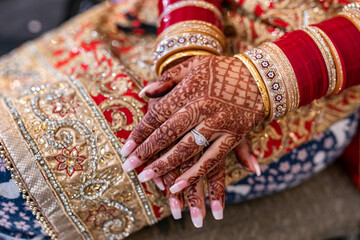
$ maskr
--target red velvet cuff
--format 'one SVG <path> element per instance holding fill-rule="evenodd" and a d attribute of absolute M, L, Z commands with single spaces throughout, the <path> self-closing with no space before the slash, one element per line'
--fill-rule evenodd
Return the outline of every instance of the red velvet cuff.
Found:
<path fill-rule="evenodd" d="M 326 65 L 322 55 L 316 44 L 308 34 L 299 30 L 286 34 L 274 43 L 280 47 L 287 57 L 293 68 L 298 81 L 298 84 L 300 96 L 300 101 L 299 106 L 303 106 L 311 103 L 315 99 L 321 98 L 326 95 L 328 84 L 328 75 Z"/>
<path fill-rule="evenodd" d="M 352 22 L 345 18 L 339 16 L 315 25 L 321 29 L 326 33 L 338 50 L 339 55 L 342 60 L 344 64 L 345 69 L 345 75 L 343 87 L 342 89 L 351 87 L 360 83 L 360 32 L 357 28 Z"/>
<path fill-rule="evenodd" d="M 195 20 L 204 21 L 212 24 L 219 28 L 221 31 L 222 29 L 222 24 L 221 19 L 218 18 L 215 13 L 208 9 L 200 8 L 202 7 L 190 6 L 186 6 L 175 10 L 170 12 L 164 16 L 161 20 L 160 24 L 158 28 L 158 35 L 159 35 L 168 27 L 174 24 L 182 21 Z"/>

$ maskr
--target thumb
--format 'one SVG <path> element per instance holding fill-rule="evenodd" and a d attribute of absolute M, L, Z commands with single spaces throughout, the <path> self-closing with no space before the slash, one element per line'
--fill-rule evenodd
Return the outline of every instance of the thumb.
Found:
<path fill-rule="evenodd" d="M 244 168 L 247 171 L 255 173 L 259 176 L 261 175 L 261 172 L 259 164 L 258 164 L 256 159 L 251 153 L 252 146 L 251 139 L 247 137 L 242 141 L 241 141 L 239 145 L 234 148 L 234 151 L 238 161 Z"/>
<path fill-rule="evenodd" d="M 141 90 L 139 94 L 139 97 L 144 97 L 145 95 L 150 98 L 156 98 L 161 97 L 165 95 L 169 92 L 181 81 L 185 78 L 187 74 L 191 71 L 195 64 L 197 57 L 193 57 L 175 66 L 164 72 L 161 76 L 158 81 L 155 82 L 150 84 Z"/>

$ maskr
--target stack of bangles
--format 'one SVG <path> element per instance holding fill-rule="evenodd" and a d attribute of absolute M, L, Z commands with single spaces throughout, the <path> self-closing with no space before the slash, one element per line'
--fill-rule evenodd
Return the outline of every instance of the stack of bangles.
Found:
<path fill-rule="evenodd" d="M 155 71 L 159 76 L 167 69 L 171 67 L 174 62 L 178 62 L 185 58 L 197 55 L 222 55 L 225 44 L 225 38 L 222 29 L 222 8 L 219 0 L 184 0 L 180 1 L 176 0 L 160 0 L 159 3 L 159 15 L 157 24 L 158 30 L 158 35 L 156 43 L 156 48 L 154 53 L 155 61 Z"/>
<path fill-rule="evenodd" d="M 266 120 L 271 121 L 312 102 L 313 100 L 338 94 L 344 89 L 355 85 L 357 81 L 355 77 L 360 76 L 360 54 L 352 54 L 360 52 L 360 3 L 347 4 L 337 16 L 321 23 L 304 27 L 299 30 L 287 33 L 275 42 L 267 42 L 252 50 L 234 56 L 245 64 L 255 80 L 264 102 Z M 159 76 L 175 62 L 189 56 L 214 54 L 221 55 L 225 44 L 225 39 L 222 31 L 220 2 L 215 0 L 199 1 L 189 1 L 189 0 L 173 2 L 170 0 L 159 3 L 160 15 L 158 22 L 158 35 L 155 54 L 156 66 L 156 72 Z"/>

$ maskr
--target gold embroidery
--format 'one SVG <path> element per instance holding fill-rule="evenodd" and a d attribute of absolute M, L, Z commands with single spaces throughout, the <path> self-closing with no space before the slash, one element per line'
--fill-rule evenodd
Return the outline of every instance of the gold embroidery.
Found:
<path fill-rule="evenodd" d="M 150 17 L 154 23 L 154 8 L 141 8 L 141 1 L 128 1 L 115 6 L 101 5 L 73 20 L 30 45 L 26 45 L 0 60 L 0 89 L 8 95 L 7 101 L 19 130 L 30 147 L 48 184 L 45 188 L 54 192 L 68 222 L 72 221 L 71 231 L 81 233 L 84 238 L 91 239 L 111 238 L 115 234 L 120 239 L 137 230 L 169 215 L 170 211 L 165 197 L 150 183 L 141 186 L 137 181 L 135 173 L 128 175 L 122 172 L 118 151 L 122 144 L 114 145 L 113 142 L 124 141 L 125 137 L 115 138 L 111 131 L 129 131 L 143 118 L 145 102 L 135 96 L 146 81 L 155 81 L 152 52 L 155 36 L 149 35 L 143 36 L 121 32 L 116 28 L 115 19 L 124 19 L 127 9 L 138 9 L 141 20 Z M 277 121 L 256 130 L 253 134 L 253 151 L 261 164 L 269 163 L 284 155 L 288 150 L 304 143 L 323 131 L 337 121 L 349 115 L 359 107 L 360 97 L 360 88 L 356 87 L 348 90 L 336 97 L 321 100 L 300 109 Z M 254 43 L 250 27 L 250 18 L 239 15 L 235 17 L 227 16 L 232 21 L 243 21 L 245 25 L 240 24 L 243 32 L 238 31 L 236 35 L 228 39 L 229 47 L 236 45 L 241 38 L 248 45 L 256 45 L 267 39 L 274 39 L 283 33 L 285 29 L 278 29 L 272 33 L 261 34 Z M 227 184 L 238 181 L 247 174 L 236 161 L 235 157 L 232 153 L 227 160 Z M 297 5 L 285 0 L 285 3 L 268 12 L 268 17 L 291 5 L 290 10 L 281 11 L 280 18 L 294 11 L 301 15 L 310 5 Z M 330 13 L 320 12 L 319 16 L 310 15 L 309 23 L 328 17 Z M 99 109 L 114 121 L 110 124 L 99 120 L 105 117 L 101 114 L 97 115 Z M 99 106 L 91 105 L 90 95 L 96 100 L 106 98 Z M 255 25 L 255 30 L 265 29 L 265 22 L 258 21 Z M 299 22 L 291 22 L 296 14 L 291 16 L 289 30 Z M 37 49 L 39 55 L 34 55 L 33 46 Z M 112 54 L 117 52 L 117 58 Z M 124 114 L 123 107 L 128 113 Z"/>

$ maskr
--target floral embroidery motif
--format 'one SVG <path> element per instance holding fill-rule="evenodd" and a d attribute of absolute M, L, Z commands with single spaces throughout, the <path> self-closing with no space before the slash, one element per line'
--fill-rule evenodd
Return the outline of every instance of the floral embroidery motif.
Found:
<path fill-rule="evenodd" d="M 53 113 L 57 113 L 62 117 L 66 116 L 68 114 L 72 113 L 76 113 L 76 109 L 80 104 L 76 102 L 76 100 L 75 98 L 67 99 L 63 97 L 61 97 L 61 98 L 57 100 L 52 102 L 51 104 L 54 106 Z"/>
<path fill-rule="evenodd" d="M 7 203 L 3 202 L 2 205 L 2 210 L 6 212 L 8 212 L 12 214 L 16 214 L 15 213 L 19 208 L 12 202 Z"/>
<path fill-rule="evenodd" d="M 101 225 L 105 222 L 109 220 L 114 218 L 114 216 L 112 215 L 115 210 L 116 209 L 107 209 L 102 205 L 96 210 L 89 210 L 89 215 L 87 219 L 85 220 L 88 222 L 93 222 L 94 226 L 96 227 Z"/>
<path fill-rule="evenodd" d="M 58 171 L 66 170 L 67 174 L 68 174 L 70 178 L 74 173 L 76 171 L 83 171 L 83 168 L 81 164 L 85 161 L 86 157 L 82 156 L 79 156 L 79 153 L 75 146 L 72 150 L 68 150 L 67 148 L 63 148 L 62 153 L 61 155 L 58 155 L 54 157 L 59 163 L 57 170 Z"/>
<path fill-rule="evenodd" d="M 6 172 L 6 164 L 4 160 L 2 159 L 0 159 L 0 172 Z"/>

